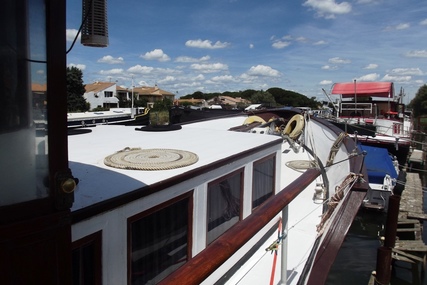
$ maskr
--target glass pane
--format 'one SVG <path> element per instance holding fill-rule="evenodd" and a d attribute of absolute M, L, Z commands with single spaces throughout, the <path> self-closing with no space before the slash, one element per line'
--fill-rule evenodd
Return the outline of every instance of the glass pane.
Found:
<path fill-rule="evenodd" d="M 221 181 L 210 183 L 208 189 L 208 222 L 207 243 L 209 244 L 239 221 L 240 217 L 241 208 L 242 172 L 239 172 L 232 176 L 228 177 Z"/>
<path fill-rule="evenodd" d="M 72 269 L 73 277 L 73 285 L 80 285 L 82 284 L 87 285 L 91 285 L 95 284 L 95 245 L 92 243 L 73 250 L 72 253 L 72 259 L 73 265 Z"/>
<path fill-rule="evenodd" d="M 189 199 L 184 199 L 143 218 L 131 223 L 131 284 L 156 284 L 183 264 L 189 259 L 187 255 L 188 249 Z"/>
<path fill-rule="evenodd" d="M 46 94 L 47 90 L 46 81 L 46 36 L 45 31 L 46 17 L 44 0 L 18 0 L 4 2 L 0 11 L 0 98 L 2 102 L 2 112 L 0 112 L 0 152 L 4 166 L 1 176 L 6 178 L 0 180 L 0 206 L 7 205 L 47 197 L 49 192 L 47 185 L 48 172 L 47 141 Z"/>
<path fill-rule="evenodd" d="M 274 189 L 275 161 L 273 156 L 265 161 L 254 163 L 253 170 L 253 190 L 252 205 L 252 209 L 254 209 L 260 205 L 265 201 L 271 196 L 273 195 Z"/>

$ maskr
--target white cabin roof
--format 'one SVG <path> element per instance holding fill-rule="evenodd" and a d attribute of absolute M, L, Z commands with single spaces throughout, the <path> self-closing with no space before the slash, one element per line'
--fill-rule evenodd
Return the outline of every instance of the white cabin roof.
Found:
<path fill-rule="evenodd" d="M 79 183 L 75 193 L 75 201 L 71 211 L 77 210 L 91 205 L 166 179 L 228 157 L 273 141 L 280 138 L 276 136 L 258 135 L 247 133 L 227 131 L 231 127 L 240 125 L 244 122 L 245 116 L 235 118 L 221 119 L 187 125 L 183 125 L 181 130 L 160 132 L 135 131 L 136 126 L 102 125 L 90 129 L 93 131 L 85 134 L 73 135 L 68 136 L 69 150 L 69 163 L 73 176 L 79 179 Z M 193 152 L 198 155 L 198 161 L 194 164 L 185 167 L 167 170 L 155 171 L 131 170 L 114 168 L 104 165 L 104 158 L 127 147 L 147 149 L 174 149 Z"/>

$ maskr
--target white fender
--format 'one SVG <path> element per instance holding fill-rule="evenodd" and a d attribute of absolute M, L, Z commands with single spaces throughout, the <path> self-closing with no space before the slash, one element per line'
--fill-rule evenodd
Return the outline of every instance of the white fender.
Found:
<path fill-rule="evenodd" d="M 266 122 L 265 120 L 258 116 L 254 115 L 253 116 L 249 116 L 244 122 L 243 125 L 248 125 L 255 122 L 260 122 L 261 124 L 265 124 Z"/>
<path fill-rule="evenodd" d="M 304 118 L 301 114 L 296 114 L 290 119 L 282 133 L 283 135 L 287 135 L 290 138 L 294 140 L 297 139 L 300 134 L 301 134 L 304 127 Z"/>

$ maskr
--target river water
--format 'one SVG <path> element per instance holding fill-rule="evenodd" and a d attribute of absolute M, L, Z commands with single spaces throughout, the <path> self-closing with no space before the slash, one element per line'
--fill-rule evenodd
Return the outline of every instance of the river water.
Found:
<path fill-rule="evenodd" d="M 376 266 L 377 250 L 380 245 L 379 237 L 383 235 L 386 222 L 386 214 L 361 209 L 353 222 L 334 264 L 330 271 L 326 284 L 329 285 L 339 285 L 343 284 L 350 285 L 367 285 L 369 281 L 372 271 L 375 271 Z M 412 276 L 411 265 L 405 262 L 395 262 L 398 267 L 394 274 L 392 274 L 390 285 L 399 285 L 420 284 L 412 282 Z M 427 179 L 425 172 L 421 175 L 423 187 L 426 187 Z M 427 236 L 426 231 L 423 231 L 423 240 L 427 245 Z M 424 212 L 426 212 L 427 202 L 426 196 L 424 193 Z M 427 278 L 423 278 L 422 285 L 427 285 Z M 426 229 L 427 223 L 423 222 L 423 228 Z"/>

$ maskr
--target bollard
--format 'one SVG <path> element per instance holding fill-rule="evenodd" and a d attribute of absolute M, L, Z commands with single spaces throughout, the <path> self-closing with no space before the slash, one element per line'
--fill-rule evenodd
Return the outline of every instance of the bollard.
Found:
<path fill-rule="evenodd" d="M 375 281 L 375 285 L 383 285 L 390 284 L 391 274 L 391 270 L 392 252 L 391 248 L 388 248 L 383 246 L 378 248 L 377 255 L 377 264 Z"/>
<path fill-rule="evenodd" d="M 385 239 L 384 246 L 390 248 L 394 247 L 396 238 L 397 228 L 398 219 L 400 203 L 400 196 L 394 195 L 393 195 L 389 197 L 389 204 L 387 214 L 387 218 L 385 230 Z"/>

